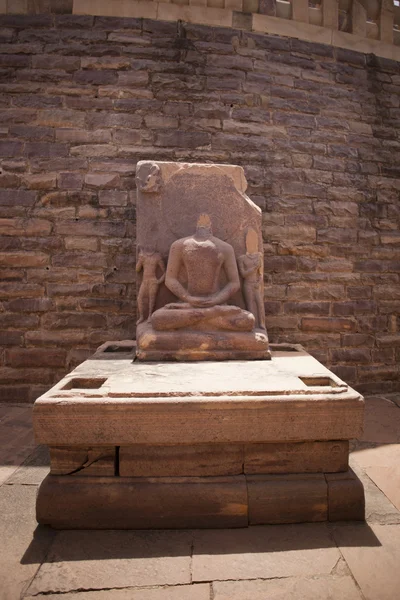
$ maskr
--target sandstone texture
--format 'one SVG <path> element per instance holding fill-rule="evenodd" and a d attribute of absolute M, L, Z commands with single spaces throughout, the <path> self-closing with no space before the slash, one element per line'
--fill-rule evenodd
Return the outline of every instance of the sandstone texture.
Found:
<path fill-rule="evenodd" d="M 361 392 L 389 392 L 399 387 L 399 81 L 399 63 L 349 50 L 287 38 L 232 29 L 185 24 L 179 32 L 175 23 L 139 19 L 45 14 L 47 15 L 2 15 L 0 186 L 1 302 L 0 335 L 5 351 L 0 354 L 1 400 L 30 403 L 108 339 L 133 338 L 136 320 L 135 234 L 136 204 L 135 164 L 140 160 L 228 163 L 242 165 L 248 184 L 247 193 L 262 210 L 263 220 L 266 325 L 271 342 L 297 342 Z"/>
<path fill-rule="evenodd" d="M 371 478 L 378 473 L 368 469 L 384 464 L 395 467 L 398 463 L 398 433 L 400 429 L 400 410 L 396 407 L 400 402 L 398 395 L 366 396 L 366 425 L 369 442 L 352 443 L 350 462 L 365 486 L 367 523 L 348 522 L 266 525 L 222 530 L 140 531 L 109 530 L 97 531 L 56 531 L 46 527 L 37 527 L 34 505 L 38 487 L 48 471 L 48 460 L 42 447 L 32 445 L 31 409 L 0 404 L 1 433 L 10 443 L 0 448 L 0 456 L 9 469 L 0 486 L 1 514 L 0 529 L 2 600 L 21 598 L 32 600 L 41 596 L 54 600 L 62 595 L 67 600 L 208 600 L 212 594 L 216 600 L 263 600 L 267 597 L 282 600 L 345 598 L 349 600 L 394 599 L 400 583 L 398 564 L 399 553 L 400 513 L 394 504 L 397 492 L 391 485 L 391 474 L 384 470 L 377 481 L 380 487 L 384 476 L 388 485 L 381 490 Z M 382 429 L 389 425 L 386 443 L 380 442 Z M 392 403 L 394 412 L 380 411 L 381 406 Z M 373 433 L 374 425 L 377 429 L 376 440 Z M 80 477 L 80 482 L 90 478 Z M 203 444 L 203 459 L 206 454 Z"/>
<path fill-rule="evenodd" d="M 134 359 L 135 343 L 127 341 L 103 344 L 96 353 L 35 402 L 33 413 L 34 428 L 37 441 L 50 447 L 50 473 L 40 486 L 36 508 L 38 523 L 60 529 L 83 529 L 226 528 L 262 524 L 295 523 L 333 520 L 364 520 L 364 486 L 348 466 L 349 439 L 359 437 L 363 426 L 364 402 L 361 396 L 298 346 L 275 347 L 270 361 L 254 361 L 144 362 Z"/>

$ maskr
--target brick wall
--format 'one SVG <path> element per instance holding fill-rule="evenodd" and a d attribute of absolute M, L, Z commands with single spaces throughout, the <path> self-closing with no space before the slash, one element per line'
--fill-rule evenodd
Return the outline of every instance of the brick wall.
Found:
<path fill-rule="evenodd" d="M 135 327 L 135 163 L 142 159 L 228 162 L 245 166 L 250 197 L 262 207 L 266 278 L 265 293 L 268 331 L 273 342 L 298 342 L 360 391 L 399 390 L 400 218 L 400 63 L 322 45 L 228 29 L 143 20 L 63 15 L 8 16 L 0 20 L 0 133 L 0 263 L 0 400 L 31 401 L 106 340 L 133 338 Z"/>

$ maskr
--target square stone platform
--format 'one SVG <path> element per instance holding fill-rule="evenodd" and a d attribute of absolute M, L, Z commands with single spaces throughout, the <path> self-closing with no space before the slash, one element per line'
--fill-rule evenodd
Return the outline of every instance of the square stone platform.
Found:
<path fill-rule="evenodd" d="M 256 524 L 356 519 L 364 519 L 364 495 L 362 485 L 348 466 L 349 440 L 362 434 L 364 402 L 362 397 L 298 346 L 272 346 L 272 359 L 268 361 L 248 361 L 165 363 L 132 362 L 135 352 L 134 341 L 106 343 L 91 357 L 35 402 L 33 418 L 36 440 L 50 447 L 51 471 L 41 485 L 37 501 L 37 520 L 56 528 L 93 529 L 240 527 Z"/>

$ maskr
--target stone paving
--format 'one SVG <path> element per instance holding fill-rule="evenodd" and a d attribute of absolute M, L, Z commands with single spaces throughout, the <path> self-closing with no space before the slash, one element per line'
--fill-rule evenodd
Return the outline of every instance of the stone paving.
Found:
<path fill-rule="evenodd" d="M 38 486 L 48 471 L 47 449 L 35 445 L 31 425 L 31 407 L 24 405 L 0 405 L 0 600 L 36 599 L 85 600 L 398 600 L 400 594 L 400 395 L 375 395 L 366 398 L 366 419 L 364 435 L 352 448 L 351 465 L 363 481 L 366 492 L 367 523 L 322 523 L 255 527 L 232 530 L 135 531 L 54 531 L 46 527 L 38 527 L 35 520 L 35 498 Z"/>

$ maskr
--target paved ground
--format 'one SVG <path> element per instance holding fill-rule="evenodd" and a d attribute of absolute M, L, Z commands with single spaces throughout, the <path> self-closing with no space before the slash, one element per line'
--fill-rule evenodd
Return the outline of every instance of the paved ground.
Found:
<path fill-rule="evenodd" d="M 367 397 L 365 436 L 353 448 L 351 464 L 364 483 L 367 503 L 367 523 L 309 524 L 255 527 L 240 530 L 154 531 L 55 532 L 48 528 L 36 526 L 34 513 L 37 486 L 48 471 L 48 459 L 45 449 L 35 445 L 31 428 L 31 407 L 0 405 L 0 587 L 0 600 L 36 599 L 87 600 L 400 600 L 400 395 L 381 395 Z"/>

